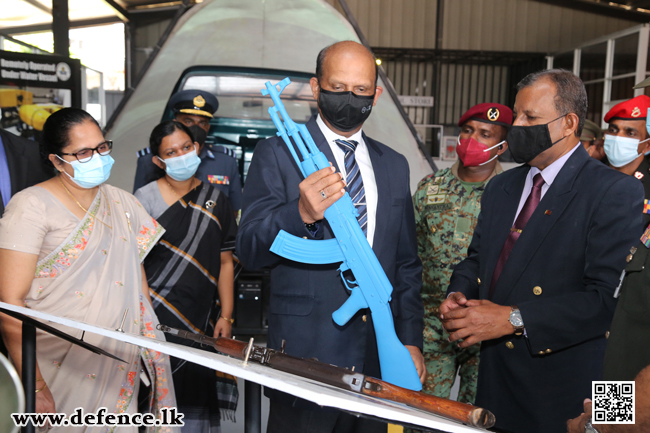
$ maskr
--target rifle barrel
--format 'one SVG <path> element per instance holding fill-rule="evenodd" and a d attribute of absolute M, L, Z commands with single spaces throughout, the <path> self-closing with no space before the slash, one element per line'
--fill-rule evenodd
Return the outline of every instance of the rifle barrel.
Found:
<path fill-rule="evenodd" d="M 306 359 L 288 355 L 282 352 L 254 345 L 251 360 L 267 365 L 272 368 L 344 389 L 395 402 L 477 427 L 486 429 L 492 427 L 495 422 L 495 416 L 488 410 L 467 404 L 458 402 L 403 388 L 378 379 L 335 366 L 311 359 Z M 213 338 L 203 335 L 168 327 L 164 325 L 158 325 L 158 329 L 181 338 L 189 339 L 214 348 L 219 352 L 240 359 L 244 359 L 248 344 L 233 339 L 219 338 Z"/>

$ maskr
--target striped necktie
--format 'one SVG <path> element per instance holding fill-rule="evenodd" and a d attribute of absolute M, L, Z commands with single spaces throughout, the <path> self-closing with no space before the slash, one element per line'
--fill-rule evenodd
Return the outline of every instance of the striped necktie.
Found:
<path fill-rule="evenodd" d="M 352 140 L 346 140 L 338 139 L 334 141 L 345 153 L 344 161 L 346 173 L 347 190 L 358 212 L 357 219 L 364 234 L 367 235 L 367 210 L 365 192 L 362 178 L 359 167 L 355 159 L 354 153 L 359 142 Z"/>

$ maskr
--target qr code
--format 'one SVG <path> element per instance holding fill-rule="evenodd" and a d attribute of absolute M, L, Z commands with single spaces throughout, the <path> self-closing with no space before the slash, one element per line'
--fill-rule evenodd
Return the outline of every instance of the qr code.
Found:
<path fill-rule="evenodd" d="M 634 424 L 635 420 L 635 381 L 592 381 L 592 424 Z"/>

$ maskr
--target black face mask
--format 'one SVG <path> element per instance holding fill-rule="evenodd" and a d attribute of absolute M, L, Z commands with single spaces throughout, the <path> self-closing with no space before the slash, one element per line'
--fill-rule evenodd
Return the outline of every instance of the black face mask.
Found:
<path fill-rule="evenodd" d="M 333 127 L 340 131 L 345 132 L 350 131 L 362 125 L 369 116 L 373 106 L 374 94 L 370 96 L 363 96 L 357 95 L 352 92 L 334 92 L 321 89 L 319 94 L 318 105 L 322 115 Z"/>
<path fill-rule="evenodd" d="M 554 142 L 552 142 L 548 125 L 565 116 L 561 116 L 545 124 L 529 126 L 512 126 L 508 132 L 506 140 L 512 156 L 515 162 L 520 163 L 528 163 L 541 153 L 550 148 L 557 143 L 563 140 L 566 136 Z"/>
<path fill-rule="evenodd" d="M 192 134 L 193 140 L 193 141 L 197 142 L 200 146 L 204 145 L 207 137 L 207 133 L 203 128 L 198 125 L 193 125 L 189 128 Z"/>

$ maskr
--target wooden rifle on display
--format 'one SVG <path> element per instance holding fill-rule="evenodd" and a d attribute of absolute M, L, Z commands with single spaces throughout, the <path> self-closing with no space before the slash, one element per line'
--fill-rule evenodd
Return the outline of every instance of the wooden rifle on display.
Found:
<path fill-rule="evenodd" d="M 426 394 L 422 392 L 409 390 L 363 374 L 315 360 L 296 357 L 284 353 L 284 348 L 280 351 L 252 344 L 253 339 L 248 343 L 226 338 L 216 338 L 168 327 L 159 323 L 157 329 L 174 336 L 194 341 L 213 348 L 219 352 L 247 362 L 253 361 L 271 368 L 361 394 L 388 400 L 476 427 L 487 429 L 495 424 L 495 416 L 488 410 L 478 407 Z"/>

